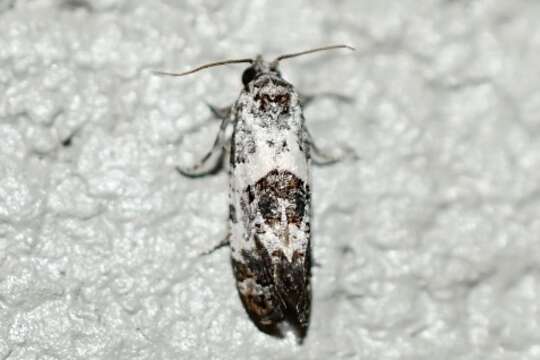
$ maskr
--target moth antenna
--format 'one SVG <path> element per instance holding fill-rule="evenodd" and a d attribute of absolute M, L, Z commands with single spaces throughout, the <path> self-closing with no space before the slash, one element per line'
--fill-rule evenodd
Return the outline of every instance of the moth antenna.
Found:
<path fill-rule="evenodd" d="M 348 45 L 333 45 L 331 46 L 327 46 L 308 50 L 295 53 L 287 54 L 282 55 L 277 57 L 273 62 L 276 63 L 282 60 L 307 54 L 322 51 L 337 49 L 344 48 L 354 51 L 356 49 Z"/>
<path fill-rule="evenodd" d="M 174 76 L 176 77 L 188 75 L 199 71 L 208 68 L 227 64 L 242 63 L 253 63 L 253 59 L 244 58 L 246 59 L 240 59 L 226 60 L 214 62 L 202 65 L 193 69 L 183 72 L 178 73 L 158 71 L 153 71 L 154 75 L 170 76 Z"/>

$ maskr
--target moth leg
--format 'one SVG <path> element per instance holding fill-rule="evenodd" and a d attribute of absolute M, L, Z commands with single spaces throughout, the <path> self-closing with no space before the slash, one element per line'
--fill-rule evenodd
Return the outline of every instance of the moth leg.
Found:
<path fill-rule="evenodd" d="M 206 256 L 211 254 L 217 250 L 222 249 L 220 248 L 226 247 L 230 245 L 230 232 L 227 236 L 212 248 L 200 254 L 200 256 Z"/>
<path fill-rule="evenodd" d="M 299 93 L 299 100 L 304 108 L 311 104 L 314 101 L 320 98 L 328 98 L 333 99 L 340 102 L 347 103 L 352 103 L 354 98 L 337 93 L 329 92 L 323 92 L 316 94 L 305 94 Z"/>
<path fill-rule="evenodd" d="M 209 103 L 207 103 L 208 108 L 209 108 L 212 113 L 217 119 L 222 120 L 227 119 L 231 117 L 233 107 L 232 105 L 224 107 L 221 107 L 215 106 Z"/>
<path fill-rule="evenodd" d="M 232 110 L 233 106 L 222 107 L 218 107 L 207 103 L 207 105 L 212 115 L 201 123 L 195 125 L 187 129 L 183 134 L 190 134 L 198 131 L 205 126 L 211 123 L 213 123 L 217 120 L 222 120 L 227 117 L 232 115 Z"/>
<path fill-rule="evenodd" d="M 204 177 L 205 176 L 217 174 L 223 167 L 223 163 L 224 155 L 223 150 L 218 147 L 213 147 L 205 156 L 203 159 L 194 165 L 188 168 L 186 168 L 179 166 L 175 166 L 178 173 L 185 177 L 192 178 Z M 213 161 L 208 161 L 211 157 Z"/>
<path fill-rule="evenodd" d="M 314 164 L 320 166 L 325 166 L 337 163 L 343 160 L 351 158 L 355 160 L 359 158 L 352 148 L 348 147 L 342 147 L 339 152 L 339 154 L 331 154 L 324 151 L 317 146 L 308 130 L 304 126 L 304 130 L 307 135 L 307 137 L 311 152 L 311 157 Z M 325 97 L 333 99 L 340 102 L 349 103 L 353 101 L 353 97 L 346 96 L 341 94 L 330 92 L 325 92 L 321 93 L 308 95 L 300 93 L 299 98 L 300 102 L 304 108 L 311 104 L 315 100 Z"/>
<path fill-rule="evenodd" d="M 311 153 L 310 151 L 311 158 L 314 164 L 318 166 L 326 166 L 330 165 L 349 159 L 357 160 L 359 157 L 352 148 L 348 147 L 342 146 L 338 154 L 331 154 L 322 150 L 317 146 L 307 128 L 308 127 L 304 127 L 305 134 L 307 135 L 307 141 L 310 147 Z"/>
<path fill-rule="evenodd" d="M 223 149 L 227 142 L 228 138 L 226 132 L 228 126 L 231 122 L 232 117 L 230 116 L 221 119 L 221 124 L 213 145 L 212 147 L 203 158 L 192 166 L 188 168 L 177 166 L 176 169 L 181 175 L 192 178 L 205 176 L 217 173 L 223 166 L 223 162 L 224 154 Z"/>

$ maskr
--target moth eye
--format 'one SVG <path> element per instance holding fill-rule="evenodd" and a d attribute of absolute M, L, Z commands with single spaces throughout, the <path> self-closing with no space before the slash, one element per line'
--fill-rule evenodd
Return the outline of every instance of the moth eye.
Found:
<path fill-rule="evenodd" d="M 244 71 L 242 75 L 242 80 L 243 84 L 247 89 L 247 85 L 255 78 L 256 72 L 252 65 Z"/>

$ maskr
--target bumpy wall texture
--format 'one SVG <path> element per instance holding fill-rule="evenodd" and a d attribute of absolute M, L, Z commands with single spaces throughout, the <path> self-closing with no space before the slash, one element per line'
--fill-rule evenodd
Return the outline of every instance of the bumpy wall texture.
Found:
<path fill-rule="evenodd" d="M 540 21 L 540 2 L 535 0 L 419 1 L 344 0 L 340 1 L 262 0 L 252 1 L 0 0 L 0 359 L 411 359 L 540 359 Z M 150 70 L 180 70 L 212 60 L 252 56 L 260 52 L 268 56 L 333 43 L 349 43 L 357 48 L 356 53 L 332 52 L 283 62 L 283 75 L 305 93 L 335 92 L 352 97 L 352 103 L 321 98 L 305 111 L 312 134 L 326 150 L 351 145 L 362 159 L 314 169 L 314 255 L 319 266 L 314 268 L 314 303 L 310 332 L 303 346 L 297 346 L 293 337 L 277 340 L 258 332 L 246 316 L 234 288 L 227 248 L 203 257 L 198 255 L 221 241 L 226 233 L 227 201 L 225 173 L 197 180 L 179 177 L 173 166 L 195 162 L 210 146 L 217 130 L 204 101 L 225 106 L 239 94 L 242 64 L 218 68 L 180 79 L 154 77 Z"/>

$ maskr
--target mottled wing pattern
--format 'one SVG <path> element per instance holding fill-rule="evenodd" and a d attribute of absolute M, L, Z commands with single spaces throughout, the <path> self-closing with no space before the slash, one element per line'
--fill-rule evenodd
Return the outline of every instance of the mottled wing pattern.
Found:
<path fill-rule="evenodd" d="M 245 241 L 253 243 L 255 247 L 239 250 L 242 261 L 232 260 L 239 293 L 245 307 L 253 320 L 263 331 L 274 334 L 279 334 L 278 324 L 284 320 L 289 321 L 301 334 L 305 334 L 308 325 L 311 299 L 310 272 L 311 265 L 309 241 L 310 236 L 309 219 L 310 205 L 309 186 L 289 171 L 273 169 L 253 186 L 247 186 L 241 198 L 242 214 L 252 220 L 244 225 L 248 236 Z M 262 222 L 256 220 L 261 218 Z"/>
<path fill-rule="evenodd" d="M 287 321 L 302 339 L 306 334 L 309 321 L 311 298 L 310 199 L 309 147 L 303 135 L 303 117 L 293 88 L 281 79 L 262 79 L 252 88 L 255 93 L 239 99 L 237 106 L 238 114 L 231 144 L 230 189 L 230 216 L 232 263 L 239 294 L 246 311 L 260 330 L 273 335 L 282 336 L 282 323 Z"/>

